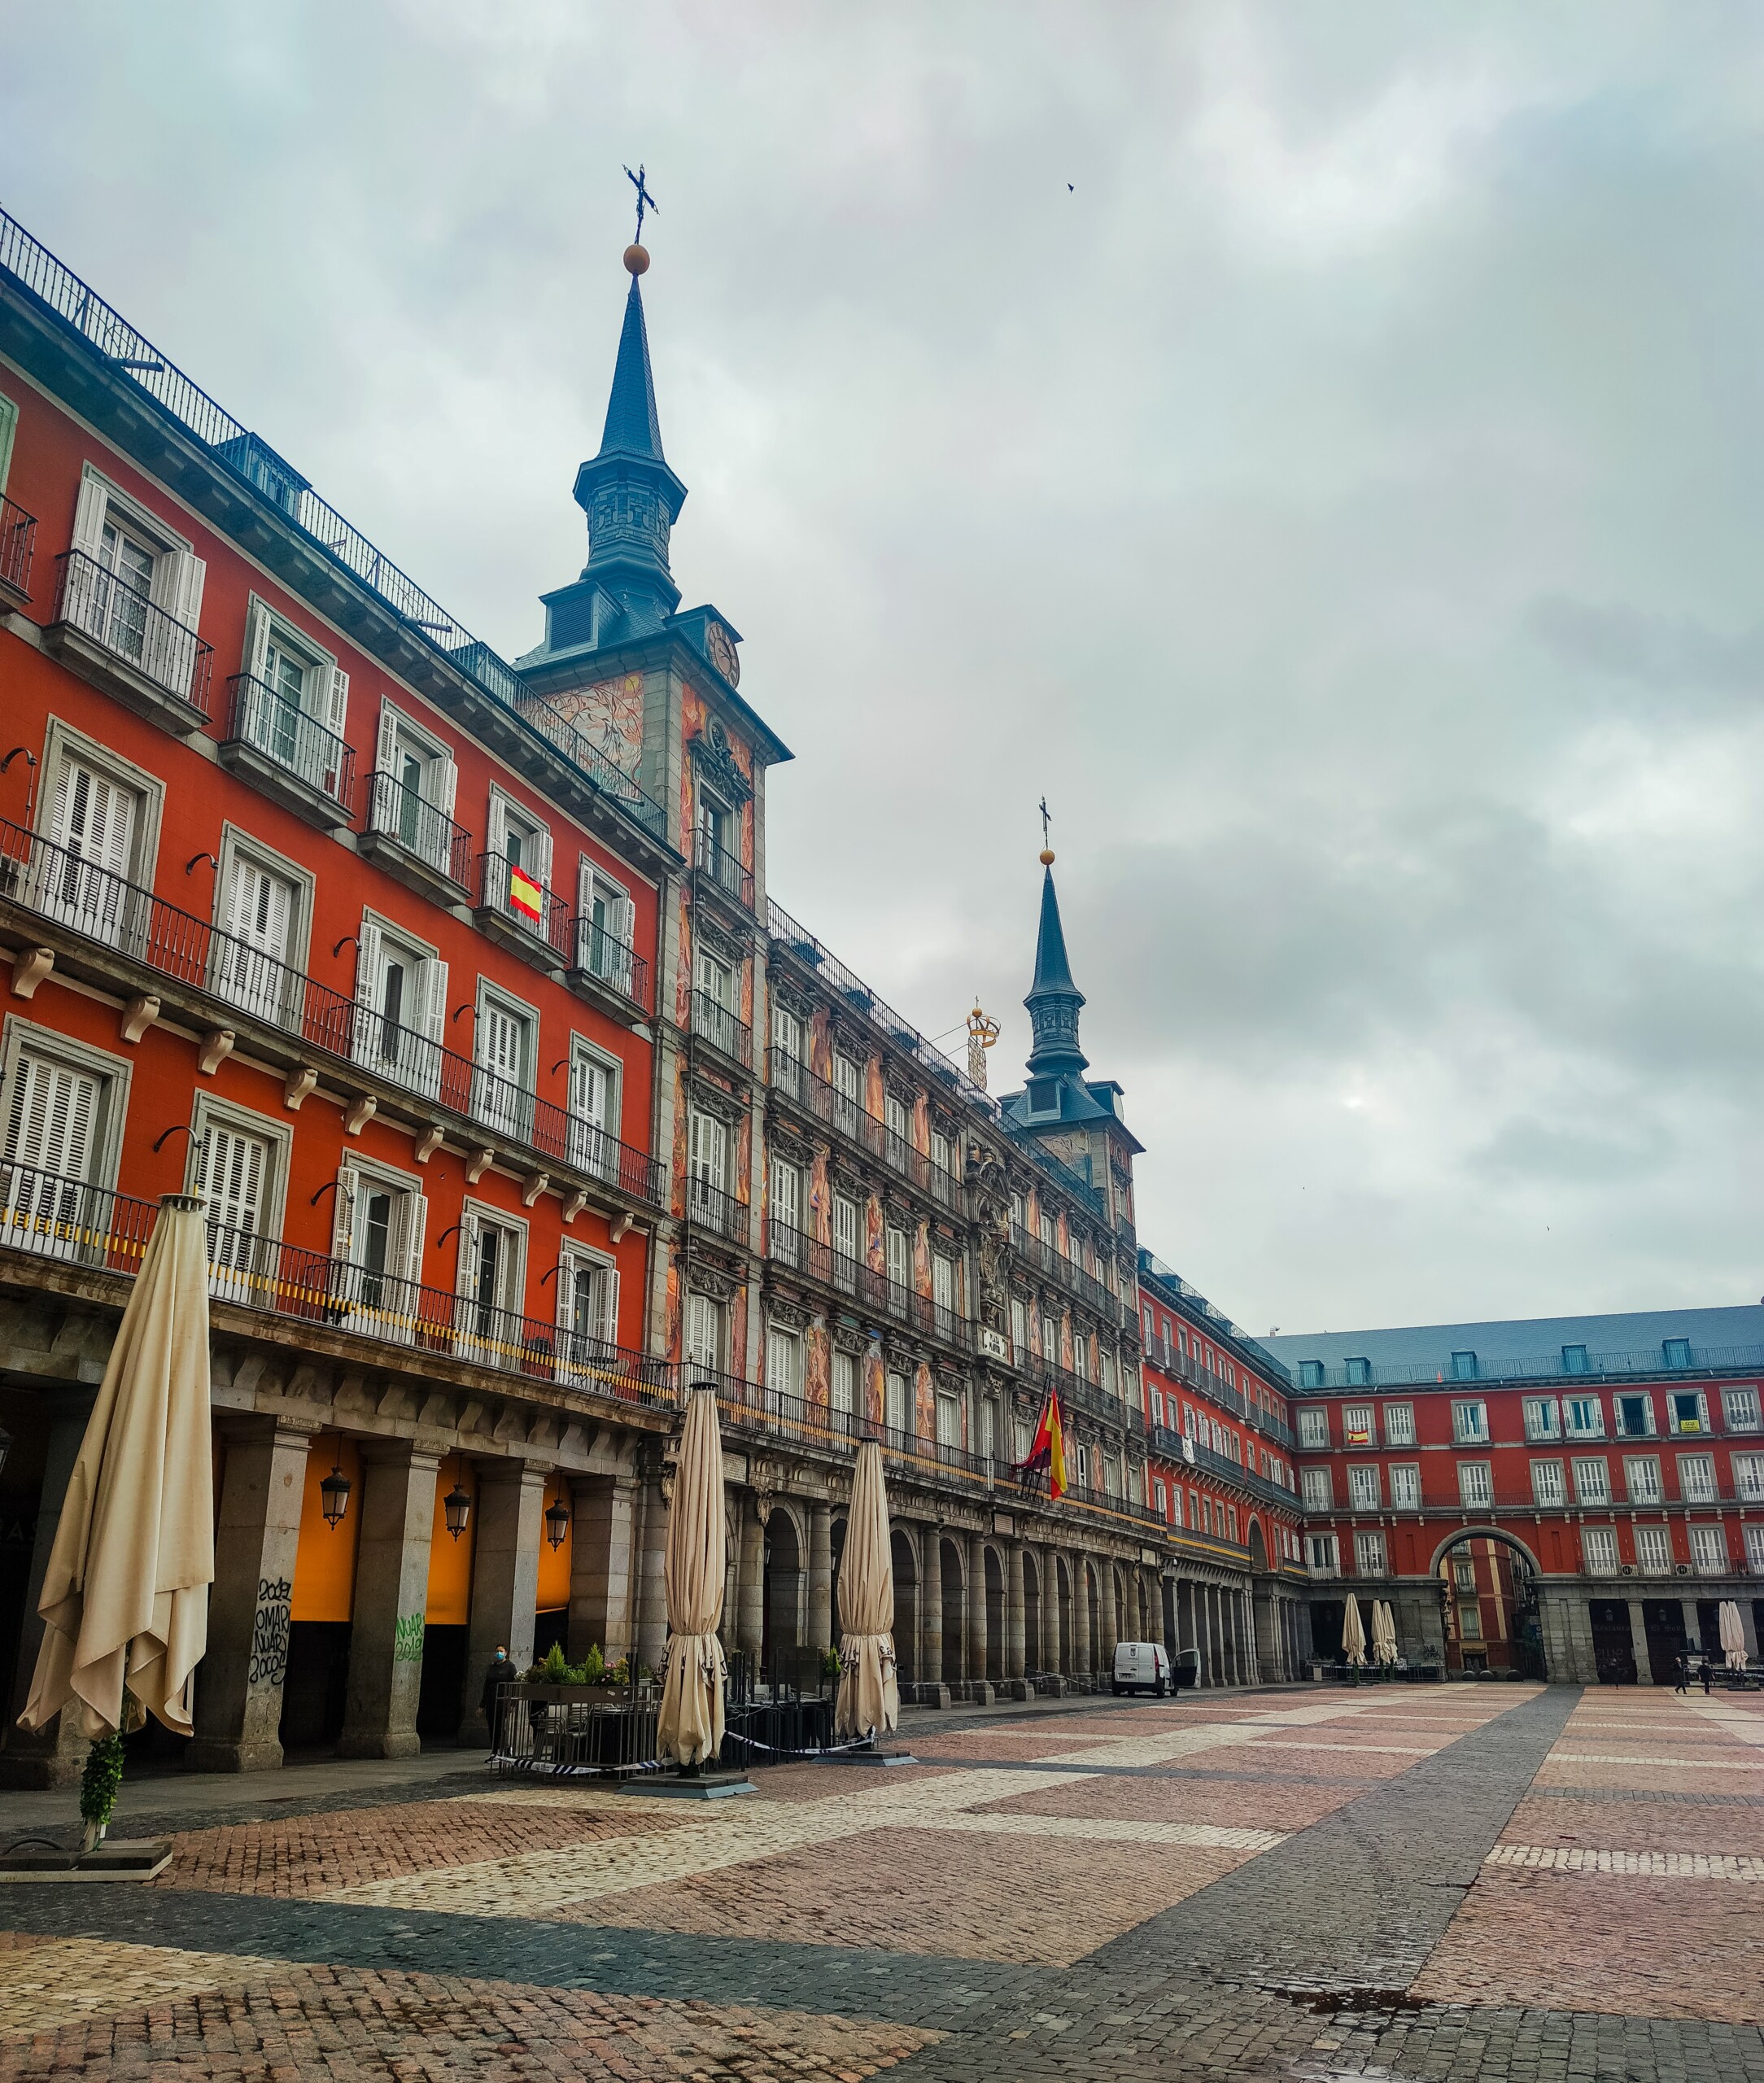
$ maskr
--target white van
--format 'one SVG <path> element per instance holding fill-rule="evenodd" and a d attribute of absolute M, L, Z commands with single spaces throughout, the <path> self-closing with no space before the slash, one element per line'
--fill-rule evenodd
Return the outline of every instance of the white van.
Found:
<path fill-rule="evenodd" d="M 1116 1697 L 1129 1692 L 1150 1692 L 1155 1697 L 1164 1697 L 1172 1688 L 1170 1668 L 1165 1648 L 1159 1644 L 1146 1642 L 1120 1642 L 1116 1645 L 1112 1674 L 1112 1691 Z"/>

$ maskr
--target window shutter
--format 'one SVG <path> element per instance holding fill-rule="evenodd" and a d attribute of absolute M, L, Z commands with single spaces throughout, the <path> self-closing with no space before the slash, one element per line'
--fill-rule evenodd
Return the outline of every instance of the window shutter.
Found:
<path fill-rule="evenodd" d="M 405 1044 L 413 1059 L 417 1087 L 432 1098 L 439 1092 L 444 1045 L 448 967 L 444 960 L 426 957 L 417 964 L 413 984 L 413 1005 L 407 1017 L 410 1028 L 421 1042 Z"/>
<path fill-rule="evenodd" d="M 615 1266 L 602 1269 L 595 1283 L 596 1317 L 596 1335 L 607 1345 L 617 1345 L 619 1272 Z"/>
<path fill-rule="evenodd" d="M 7 481 L 18 416 L 18 407 L 10 398 L 0 395 L 0 495 L 3 495 Z"/>
<path fill-rule="evenodd" d="M 375 1054 L 379 1039 L 376 1001 L 382 970 L 382 933 L 377 924 L 364 916 L 360 930 L 355 985 L 356 1006 L 352 1054 L 359 1059 L 369 1059 Z"/>
<path fill-rule="evenodd" d="M 419 1192 L 410 1191 L 396 1197 L 396 1230 L 388 1256 L 389 1266 L 402 1281 L 421 1283 L 427 1213 L 427 1199 Z"/>
<path fill-rule="evenodd" d="M 253 595 L 248 604 L 242 658 L 242 670 L 251 679 L 267 683 L 268 649 L 271 631 L 270 616 L 263 602 Z"/>
<path fill-rule="evenodd" d="M 344 737 L 347 710 L 349 683 L 349 675 L 338 666 L 331 666 L 325 726 L 338 739 Z"/>
<path fill-rule="evenodd" d="M 505 798 L 498 791 L 492 789 L 488 799 L 487 828 L 485 850 L 491 854 L 500 857 L 507 855 L 508 842 Z"/>
<path fill-rule="evenodd" d="M 176 552 L 168 561 L 171 567 L 168 584 L 170 610 L 175 619 L 191 631 L 198 631 L 206 575 L 206 562 L 188 552 Z"/>
<path fill-rule="evenodd" d="M 395 773 L 395 739 L 399 715 L 390 702 L 382 701 L 379 714 L 375 761 L 375 771 L 391 775 Z"/>
<path fill-rule="evenodd" d="M 552 836 L 548 827 L 540 825 L 536 828 L 535 848 L 537 857 L 533 872 L 542 886 L 548 891 L 551 889 L 552 859 Z"/>
<path fill-rule="evenodd" d="M 108 487 L 104 480 L 88 470 L 83 477 L 77 500 L 71 548 L 94 558 L 99 555 L 108 502 Z"/>
<path fill-rule="evenodd" d="M 332 1258 L 345 1263 L 351 1263 L 354 1257 L 357 1175 L 351 1167 L 344 1166 L 338 1171 L 337 1190 L 334 1197 Z"/>
<path fill-rule="evenodd" d="M 575 1294 L 577 1277 L 583 1263 L 581 1260 L 566 1252 L 561 1256 L 556 1281 L 556 1322 L 561 1350 L 565 1349 L 567 1342 L 575 1330 Z"/>
<path fill-rule="evenodd" d="M 451 820 L 454 818 L 458 777 L 457 766 L 451 755 L 444 755 L 439 766 L 439 806 L 443 816 Z"/>
<path fill-rule="evenodd" d="M 480 1221 L 476 1213 L 468 1209 L 462 1211 L 459 1224 L 459 1239 L 456 1290 L 461 1297 L 469 1301 L 474 1299 Z"/>

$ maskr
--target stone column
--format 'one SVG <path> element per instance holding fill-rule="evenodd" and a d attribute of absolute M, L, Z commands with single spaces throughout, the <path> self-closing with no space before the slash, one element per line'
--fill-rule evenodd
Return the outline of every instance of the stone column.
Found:
<path fill-rule="evenodd" d="M 364 1443 L 362 1496 L 344 1724 L 338 1745 L 339 1755 L 400 1758 L 421 1750 L 416 1723 L 420 1693 L 430 1552 L 440 1456 L 400 1442 Z"/>
<path fill-rule="evenodd" d="M 43 1731 L 27 1731 L 17 1727 L 17 1718 L 28 1701 L 44 1628 L 37 1610 L 68 1483 L 94 1400 L 94 1390 L 81 1389 L 61 1391 L 45 1399 L 51 1421 L 45 1470 L 40 1490 L 36 1531 L 28 1579 L 17 1666 L 11 1675 L 10 1708 L 0 1735 L 6 1748 L 0 1753 L 0 1784 L 18 1787 L 59 1787 L 78 1783 L 90 1745 L 78 1730 L 76 1714 L 61 1714 Z"/>
<path fill-rule="evenodd" d="M 1212 1585 L 1203 1587 L 1210 1684 L 1216 1688 L 1223 1687 L 1227 1682 L 1225 1663 L 1222 1628 L 1218 1587 Z"/>
<path fill-rule="evenodd" d="M 582 1663 L 592 1646 L 599 1646 L 609 1666 L 627 1653 L 631 1644 L 631 1606 L 633 1509 L 637 1486 L 627 1478 L 578 1477 L 572 1479 L 571 1578 L 568 1618 L 569 1654 L 573 1662 Z"/>
<path fill-rule="evenodd" d="M 478 1461 L 478 1500 L 465 1690 L 461 1704 L 461 1740 L 488 1746 L 491 1735 L 481 1705 L 481 1692 L 497 1645 L 504 1645 L 517 1675 L 533 1662 L 537 1590 L 545 1488 L 549 1469 L 546 1465 L 512 1458 Z"/>
<path fill-rule="evenodd" d="M 758 1685 L 764 1635 L 764 1526 L 755 1500 L 749 1496 L 741 1504 L 740 1556 L 740 1604 L 736 1646 L 749 1657 L 752 1681 Z"/>
<path fill-rule="evenodd" d="M 1087 1578 L 1088 1558 L 1081 1552 L 1074 1552 L 1070 1558 L 1072 1574 L 1072 1675 L 1086 1678 L 1090 1671 L 1090 1634 Z"/>
<path fill-rule="evenodd" d="M 1026 1632 L 1026 1596 L 1024 1548 L 1020 1542 L 1013 1542 L 1006 1553 L 1006 1604 L 1002 1670 L 1006 1679 L 1022 1680 L 1028 1670 Z"/>
<path fill-rule="evenodd" d="M 942 1629 L 943 1626 L 941 1535 L 936 1526 L 922 1528 L 923 1566 L 921 1574 L 920 1645 L 919 1669 L 920 1683 L 941 1683 L 943 1675 Z"/>
<path fill-rule="evenodd" d="M 810 1647 L 823 1650 L 832 1645 L 834 1622 L 832 1609 L 832 1574 L 830 1506 L 823 1503 L 814 1503 L 809 1508 L 810 1533 L 807 1592 L 807 1641 Z"/>
<path fill-rule="evenodd" d="M 1639 1598 L 1631 1597 L 1626 1601 L 1630 1615 L 1631 1647 L 1639 1684 L 1646 1685 L 1652 1682 L 1651 1661 L 1642 1602 Z"/>
<path fill-rule="evenodd" d="M 1033 1668 L 1070 1676 L 1074 1659 L 1075 1618 L 1068 1627 L 1065 1648 L 1062 1650 L 1059 1582 L 1059 1552 L 1050 1545 L 1036 1549 L 1041 1590 L 1038 1615 L 1039 1641 L 1025 1643 L 1025 1655 Z"/>
<path fill-rule="evenodd" d="M 666 1596 L 664 1573 L 668 1509 L 658 1477 L 651 1476 L 641 1484 L 641 1531 L 636 1592 L 636 1652 L 640 1663 L 654 1670 L 660 1669 L 666 1640 Z"/>
<path fill-rule="evenodd" d="M 225 1447 L 205 1651 L 197 1691 L 194 1735 L 185 1762 L 192 1771 L 229 1771 L 276 1769 L 283 1762 L 279 1730 L 290 1640 L 290 1611 L 310 1435 L 317 1426 L 237 1419 L 223 1425 Z"/>
<path fill-rule="evenodd" d="M 989 1633 L 983 1539 L 979 1535 L 971 1535 L 967 1544 L 967 1641 L 963 1675 L 968 1680 L 984 1682 L 988 1677 Z"/>
<path fill-rule="evenodd" d="M 1112 1671 L 1115 1650 L 1118 1639 L 1118 1620 L 1116 1596 L 1116 1569 L 1112 1562 L 1103 1562 L 1099 1568 L 1099 1616 L 1100 1632 L 1098 1661 L 1098 1670 L 1105 1676 Z"/>

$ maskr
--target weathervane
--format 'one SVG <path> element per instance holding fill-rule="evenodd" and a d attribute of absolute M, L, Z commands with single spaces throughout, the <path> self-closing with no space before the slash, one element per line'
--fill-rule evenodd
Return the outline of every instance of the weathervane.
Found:
<path fill-rule="evenodd" d="M 1050 866 L 1055 858 L 1050 845 L 1050 814 L 1044 795 L 1040 802 L 1039 812 L 1043 828 L 1043 849 L 1039 858 L 1042 866 Z"/>
<path fill-rule="evenodd" d="M 640 162 L 639 168 L 634 174 L 627 165 L 623 169 L 636 191 L 636 229 L 635 243 L 641 244 L 644 217 L 646 208 L 658 214 L 658 204 L 647 190 L 644 179 L 645 168 Z"/>

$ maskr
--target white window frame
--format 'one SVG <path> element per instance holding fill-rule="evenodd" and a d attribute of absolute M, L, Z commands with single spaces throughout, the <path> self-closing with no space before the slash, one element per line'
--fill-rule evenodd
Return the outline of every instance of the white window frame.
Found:
<path fill-rule="evenodd" d="M 855 1418 L 864 1408 L 863 1356 L 836 1344 L 831 1353 L 829 1371 L 829 1408 L 834 1414 Z"/>
<path fill-rule="evenodd" d="M 1453 1442 L 1461 1445 L 1484 1446 L 1491 1443 L 1487 1401 L 1482 1399 L 1453 1400 L 1452 1407 Z"/>
<path fill-rule="evenodd" d="M 452 824 L 455 822 L 459 772 L 456 754 L 448 742 L 408 711 L 382 695 L 375 741 L 373 775 L 386 773 L 403 788 L 402 761 L 399 757 L 400 740 L 424 762 L 426 784 L 432 771 L 438 778 L 432 794 L 426 786 L 418 789 L 418 804 L 435 814 L 432 839 L 419 827 L 415 845 L 404 837 L 402 817 L 395 810 L 389 815 L 382 807 L 381 792 L 369 781 L 368 810 L 370 829 L 387 836 L 432 868 L 443 874 L 452 874 Z M 392 792 L 390 801 L 395 806 L 402 800 L 399 793 Z"/>
<path fill-rule="evenodd" d="M 1331 1471 L 1326 1465 L 1306 1467 L 1301 1470 L 1301 1488 L 1303 1504 L 1308 1510 L 1330 1510 L 1334 1509 Z"/>
<path fill-rule="evenodd" d="M 1339 1551 L 1337 1536 L 1334 1534 L 1308 1533 L 1305 1538 L 1306 1560 L 1310 1574 L 1315 1578 L 1334 1578 L 1339 1575 Z"/>
<path fill-rule="evenodd" d="M 1348 1509 L 1356 1513 L 1378 1511 L 1382 1506 L 1382 1479 L 1379 1465 L 1373 1464 L 1350 1464 L 1347 1469 Z"/>
<path fill-rule="evenodd" d="M 473 1034 L 474 1119 L 513 1140 L 525 1143 L 531 1138 L 534 1101 L 537 1090 L 541 1033 L 539 1008 L 480 973 Z M 483 1056 L 482 1040 L 492 1009 L 521 1024 L 523 1059 L 519 1076 L 512 1081 L 519 1098 L 510 1102 L 487 1089 L 500 1075 Z M 487 1087 L 482 1093 L 475 1088 L 480 1076 Z"/>
<path fill-rule="evenodd" d="M 1764 1503 L 1764 1452 L 1735 1452 L 1731 1457 L 1732 1478 L 1736 1497 L 1742 1503 Z"/>
<path fill-rule="evenodd" d="M 1617 1535 L 1614 1528 L 1582 1526 L 1581 1535 L 1583 1557 L 1587 1574 L 1598 1578 L 1616 1578 L 1619 1573 L 1620 1560 Z"/>
<path fill-rule="evenodd" d="M 1592 1393 L 1568 1396 L 1564 1399 L 1565 1435 L 1570 1441 L 1602 1440 L 1605 1436 L 1605 1416 L 1602 1396 Z"/>
<path fill-rule="evenodd" d="M 17 403 L 8 395 L 0 392 L 0 496 L 5 495 L 15 440 L 16 429 L 20 415 Z"/>
<path fill-rule="evenodd" d="M 716 1374 L 724 1373 L 728 1333 L 727 1307 L 722 1299 L 688 1287 L 682 1310 L 682 1362 L 689 1377 L 695 1370 Z M 701 1333 L 709 1329 L 710 1354 L 706 1356 Z"/>
<path fill-rule="evenodd" d="M 1656 1455 L 1626 1455 L 1623 1456 L 1625 1499 L 1630 1504 L 1655 1508 L 1666 1501 L 1660 1458 Z"/>
<path fill-rule="evenodd" d="M 71 757 L 135 796 L 135 828 L 131 836 L 125 880 L 145 889 L 154 888 L 166 788 L 164 779 L 130 761 L 59 717 L 51 714 L 45 727 L 40 782 L 37 793 L 35 830 L 39 837 L 52 837 L 51 807 L 58 777 L 65 758 Z"/>
<path fill-rule="evenodd" d="M 92 1129 L 88 1184 L 100 1190 L 116 1190 L 124 1130 L 128 1112 L 133 1065 L 129 1059 L 99 1049 L 18 1014 L 7 1013 L 0 1027 L 0 1137 L 3 1137 L 11 1116 L 20 1056 L 25 1051 L 60 1060 L 99 1081 L 99 1100 Z"/>
<path fill-rule="evenodd" d="M 1386 1445 L 1395 1448 L 1413 1448 L 1416 1443 L 1415 1411 L 1413 1403 L 1386 1403 L 1382 1408 Z"/>
<path fill-rule="evenodd" d="M 1657 1436 L 1656 1408 L 1652 1394 L 1646 1391 L 1619 1391 L 1613 1394 L 1613 1435 L 1619 1439 L 1652 1439 Z M 1626 1400 L 1641 1402 L 1644 1420 L 1644 1427 L 1640 1432 L 1627 1430 L 1624 1421 L 1624 1404 Z"/>
<path fill-rule="evenodd" d="M 799 1401 L 801 1398 L 804 1377 L 804 1341 L 800 1331 L 793 1327 L 768 1321 L 766 1336 L 766 1386 L 768 1395 Z"/>
<path fill-rule="evenodd" d="M 1379 1530 L 1363 1531 L 1355 1534 L 1355 1560 L 1356 1576 L 1365 1578 L 1382 1578 L 1388 1574 L 1387 1552 L 1385 1534 Z"/>
<path fill-rule="evenodd" d="M 1391 1464 L 1387 1470 L 1391 1507 L 1397 1510 L 1419 1510 L 1421 1504 L 1421 1468 L 1418 1463 Z"/>
<path fill-rule="evenodd" d="M 1494 1497 L 1491 1462 L 1484 1461 L 1461 1461 L 1457 1465 L 1461 1505 L 1465 1511 L 1486 1512 L 1492 1509 Z"/>
<path fill-rule="evenodd" d="M 456 1264 L 455 1290 L 463 1310 L 461 1329 L 469 1346 L 482 1338 L 474 1321 L 475 1312 L 487 1306 L 476 1290 L 479 1268 L 478 1249 L 483 1229 L 492 1226 L 512 1239 L 512 1257 L 499 1264 L 498 1277 L 503 1296 L 487 1305 L 493 1312 L 520 1321 L 527 1317 L 526 1302 L 530 1225 L 524 1218 L 468 1195 L 462 1203 Z"/>
<path fill-rule="evenodd" d="M 1542 1509 L 1565 1509 L 1567 1503 L 1566 1478 L 1563 1463 L 1559 1458 L 1533 1459 L 1530 1464 L 1531 1480 L 1534 1502 Z"/>
<path fill-rule="evenodd" d="M 1643 1576 L 1662 1579 L 1673 1574 L 1674 1556 L 1670 1527 L 1658 1525 L 1637 1526 L 1633 1528 L 1637 1570 Z"/>
<path fill-rule="evenodd" d="M 381 1277 L 395 1283 L 424 1284 L 428 1204 L 418 1176 L 356 1151 L 345 1152 L 335 1180 L 330 1256 L 341 1265 L 365 1275 L 365 1262 L 359 1255 L 364 1193 L 378 1187 L 400 1196 L 404 1203 L 401 1232 L 396 1238 Z M 347 1306 L 342 1322 L 348 1328 L 351 1315 L 362 1312 L 374 1335 L 398 1339 L 411 1338 L 416 1328 L 413 1319 L 399 1305 L 405 1298 L 396 1293 L 375 1299 L 367 1293 L 365 1278 L 339 1276 Z"/>
<path fill-rule="evenodd" d="M 1524 1399 L 1523 1408 L 1525 1436 L 1528 1442 L 1557 1441 L 1562 1437 L 1561 1409 L 1558 1399 L 1552 1396 L 1532 1396 Z"/>
<path fill-rule="evenodd" d="M 1691 1523 L 1688 1528 L 1692 1570 L 1699 1575 L 1723 1575 L 1731 1572 L 1732 1561 L 1725 1526 L 1720 1523 Z"/>
<path fill-rule="evenodd" d="M 1609 1460 L 1605 1455 L 1572 1457 L 1575 1504 L 1583 1507 L 1605 1508 L 1613 1501 Z"/>
<path fill-rule="evenodd" d="M 259 699 L 281 696 L 267 677 L 267 653 L 272 642 L 292 653 L 310 670 L 303 681 L 298 714 L 346 745 L 350 680 L 338 657 L 303 626 L 291 620 L 273 603 L 252 592 L 247 602 L 241 673 L 260 691 Z M 290 761 L 248 726 L 235 732 L 243 741 L 321 793 L 337 798 L 341 784 L 343 762 L 340 752 L 334 766 L 303 762 L 302 754 Z M 253 710 L 260 731 L 268 721 L 267 714 Z M 311 749 L 323 755 L 329 749 L 317 745 Z"/>
<path fill-rule="evenodd" d="M 1346 1448 L 1375 1447 L 1378 1443 L 1377 1413 L 1370 1403 L 1343 1406 L 1341 1415 L 1343 1445 Z"/>
<path fill-rule="evenodd" d="M 1714 1452 L 1706 1452 L 1696 1453 L 1681 1452 L 1677 1456 L 1679 1491 L 1681 1500 L 1687 1504 L 1707 1504 L 1719 1502 L 1718 1483 Z"/>
<path fill-rule="evenodd" d="M 1664 1391 L 1669 1415 L 1667 1436 L 1674 1438 L 1708 1436 L 1712 1430 L 1707 1392 L 1700 1388 L 1669 1388 Z M 1696 1409 L 1694 1423 L 1687 1430 L 1676 1405 L 1681 1397 L 1694 1400 Z"/>
<path fill-rule="evenodd" d="M 585 1358 L 591 1363 L 596 1356 L 574 1343 L 579 1340 L 617 1347 L 618 1341 L 620 1270 L 616 1257 L 570 1238 L 561 1242 L 557 1276 L 560 1360 L 573 1378 L 579 1378 L 583 1371 L 579 1363 Z M 601 1290 L 594 1327 L 584 1332 L 574 1322 L 575 1274 L 586 1269 Z"/>
<path fill-rule="evenodd" d="M 234 876 L 242 863 L 288 884 L 291 893 L 284 953 L 279 959 L 286 969 L 298 975 L 308 972 L 316 886 L 314 872 L 266 845 L 253 834 L 229 820 L 223 824 L 213 884 L 213 924 L 219 932 L 230 935 L 230 897 Z M 287 979 L 280 1001 L 261 1008 L 250 1002 L 250 991 L 237 994 L 223 971 L 229 958 L 225 948 L 216 948 L 210 960 L 208 988 L 241 1010 L 283 1027 L 296 1023 L 303 1008 L 295 1001 L 299 995 L 291 977 Z M 250 954 L 242 958 L 249 979 Z"/>
<path fill-rule="evenodd" d="M 1764 1522 L 1748 1522 L 1744 1526 L 1745 1566 L 1749 1574 L 1764 1575 Z"/>
<path fill-rule="evenodd" d="M 186 1159 L 185 1192 L 200 1193 L 203 1175 L 203 1151 L 212 1124 L 264 1139 L 271 1146 L 270 1166 L 260 1196 L 261 1236 L 280 1241 L 284 1236 L 286 1190 L 294 1138 L 293 1124 L 206 1091 L 199 1091 L 194 1098 L 190 1124 L 192 1131 Z"/>
<path fill-rule="evenodd" d="M 199 634 L 206 571 L 204 561 L 194 555 L 193 542 L 157 511 L 146 506 L 88 461 L 84 463 L 72 529 L 70 549 L 100 564 L 103 528 L 115 514 L 115 525 L 142 538 L 154 552 L 154 566 L 146 597 L 150 603 L 192 635 Z M 187 695 L 196 655 L 192 644 L 188 661 L 177 660 L 169 673 L 157 671 L 145 651 L 135 662 L 151 679 L 179 694 Z M 110 649 L 111 642 L 103 631 L 91 631 Z"/>
<path fill-rule="evenodd" d="M 1325 1406 L 1300 1407 L 1297 1413 L 1297 1439 L 1301 1451 L 1325 1451 L 1330 1445 L 1328 1408 Z"/>

